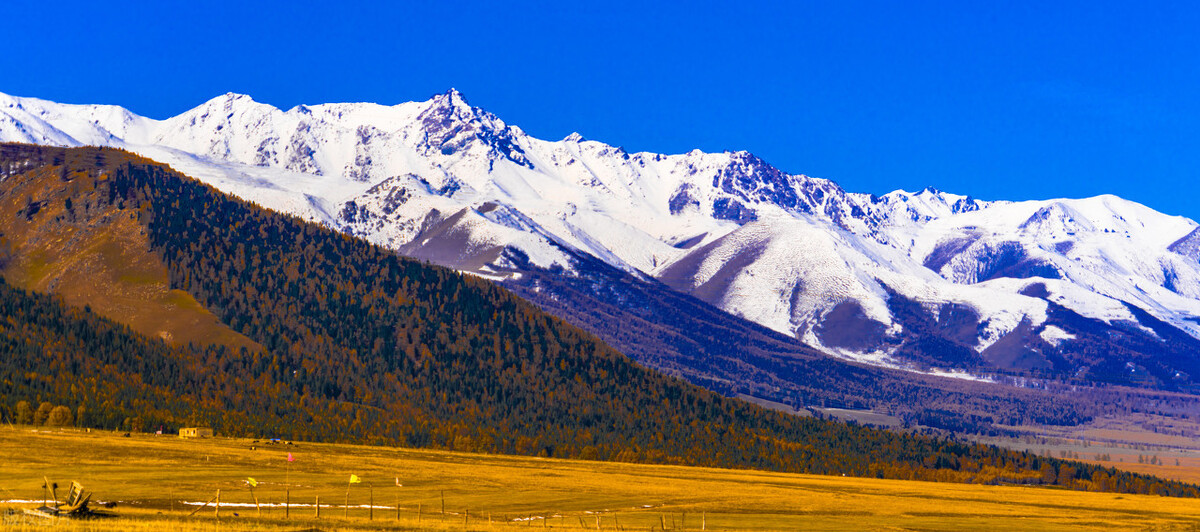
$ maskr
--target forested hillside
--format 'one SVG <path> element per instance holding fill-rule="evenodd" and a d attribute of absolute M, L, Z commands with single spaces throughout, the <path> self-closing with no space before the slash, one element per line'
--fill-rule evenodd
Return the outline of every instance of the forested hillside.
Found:
<path fill-rule="evenodd" d="M 210 423 L 221 433 L 400 445 L 521 454 L 958 481 L 1050 483 L 1081 488 L 1196 495 L 1195 487 L 988 447 L 785 415 L 721 396 L 641 367 L 595 338 L 486 281 L 397 256 L 380 247 L 234 199 L 160 165 L 119 151 L 0 145 L 0 204 L 18 206 L 1 213 L 8 233 L 0 244 L 6 278 L 35 279 L 55 266 L 21 255 L 30 230 L 49 231 L 63 223 L 84 232 L 130 219 L 167 272 L 171 288 L 184 291 L 240 337 L 215 335 L 212 343 L 145 337 L 84 310 L 64 308 L 62 301 L 3 286 L 3 363 L 0 413 L 12 417 L 20 400 L 84 406 L 85 422 L 108 427 L 126 418 L 140 418 L 144 426 Z M 101 247 L 78 267 L 101 263 L 111 250 Z"/>

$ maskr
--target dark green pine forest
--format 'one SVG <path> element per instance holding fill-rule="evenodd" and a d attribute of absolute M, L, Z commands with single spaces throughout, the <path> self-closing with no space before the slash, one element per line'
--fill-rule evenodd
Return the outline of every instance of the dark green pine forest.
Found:
<path fill-rule="evenodd" d="M 133 219 L 144 229 L 150 250 L 165 266 L 172 287 L 186 291 L 227 325 L 262 347 L 170 343 L 141 335 L 86 308 L 68 307 L 61 298 L 0 284 L 0 415 L 12 421 L 40 403 L 69 406 L 79 425 L 127 429 L 211 425 L 221 434 L 423 447 L 514 454 L 951 481 L 1052 484 L 1082 489 L 1197 496 L 1197 487 L 1136 474 L 946 439 L 900 433 L 778 413 L 722 396 L 645 369 L 595 338 L 487 281 L 398 256 L 384 248 L 233 198 L 162 166 L 118 150 L 0 145 L 0 168 L 42 169 L 42 188 L 60 188 L 70 175 L 70 206 L 96 226 L 118 219 Z M 0 217 L 51 216 L 31 198 L 18 212 L 0 212 Z M 0 241 L 0 265 L 20 251 Z M 0 183 L 0 199 L 8 192 L 11 177 Z"/>

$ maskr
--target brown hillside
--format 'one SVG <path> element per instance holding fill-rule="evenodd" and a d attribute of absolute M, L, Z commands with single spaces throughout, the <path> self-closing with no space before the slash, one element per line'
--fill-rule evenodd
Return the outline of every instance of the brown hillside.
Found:
<path fill-rule="evenodd" d="M 0 197 L 0 212 L 17 214 L 13 216 L 0 216 L 0 271 L 8 282 L 21 288 L 59 295 L 69 306 L 89 306 L 100 315 L 128 325 L 139 333 L 181 345 L 190 342 L 202 345 L 217 343 L 236 349 L 262 350 L 257 343 L 225 326 L 187 292 L 169 288 L 166 264 L 151 250 L 145 227 L 138 223 L 133 210 L 93 204 L 83 192 L 93 190 L 98 182 L 106 180 L 112 165 L 139 159 L 134 156 L 112 150 L 91 149 L 84 152 L 69 152 L 68 157 L 93 156 L 93 166 L 104 170 L 80 170 L 77 161 L 61 160 L 25 171 L 8 172 Z M 5 160 L 12 160 L 16 155 L 5 152 Z M 20 147 L 4 146 L 6 152 Z"/>

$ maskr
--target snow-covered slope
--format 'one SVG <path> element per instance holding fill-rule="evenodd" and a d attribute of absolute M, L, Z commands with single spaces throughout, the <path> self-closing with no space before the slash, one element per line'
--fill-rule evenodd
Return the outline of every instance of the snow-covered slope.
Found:
<path fill-rule="evenodd" d="M 847 192 L 831 181 L 783 172 L 747 152 L 663 154 L 635 153 L 573 134 L 560 141 L 539 140 L 468 102 L 454 89 L 426 101 L 387 106 L 365 103 L 300 106 L 284 111 L 237 94 L 222 95 L 176 117 L 158 122 L 113 106 L 71 105 L 0 95 L 0 140 L 69 146 L 100 145 L 120 147 L 157 159 L 226 191 L 270 207 L 312 219 L 403 252 L 502 280 L 529 268 L 552 269 L 571 276 L 578 254 L 586 254 L 650 282 L 651 278 L 835 355 L 900 366 L 912 365 L 929 334 L 953 345 L 957 362 L 934 355 L 919 365 L 953 365 L 973 356 L 1003 366 L 998 360 L 1050 360 L 1079 337 L 1053 318 L 1067 308 L 1073 317 L 1158 336 L 1137 309 L 1193 337 L 1200 337 L 1200 246 L 1196 223 L 1114 197 L 991 203 L 931 189 L 874 196 Z M 1046 356 L 1012 355 L 1014 342 Z"/>

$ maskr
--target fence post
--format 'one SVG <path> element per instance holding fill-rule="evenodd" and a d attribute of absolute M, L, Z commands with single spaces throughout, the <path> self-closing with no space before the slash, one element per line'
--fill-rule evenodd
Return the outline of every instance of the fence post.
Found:
<path fill-rule="evenodd" d="M 249 489 L 254 499 L 256 507 L 256 516 L 261 518 L 261 509 L 257 495 L 253 492 L 253 488 L 251 486 Z"/>
<path fill-rule="evenodd" d="M 194 515 L 206 507 L 209 503 L 213 502 L 213 501 L 215 497 L 210 497 L 204 504 L 198 507 L 190 513 L 189 512 L 188 517 L 190 517 Z"/>

